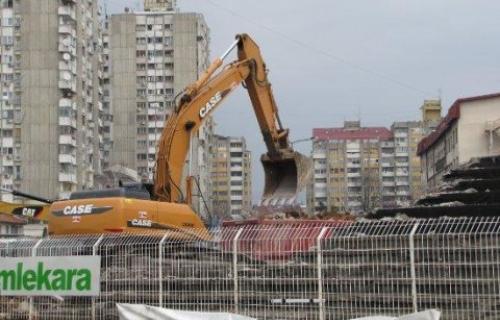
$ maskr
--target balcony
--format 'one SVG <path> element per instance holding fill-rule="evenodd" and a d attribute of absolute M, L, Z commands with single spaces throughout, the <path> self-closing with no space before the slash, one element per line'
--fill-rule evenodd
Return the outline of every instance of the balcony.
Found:
<path fill-rule="evenodd" d="M 59 16 L 63 16 L 67 18 L 71 18 L 72 20 L 76 20 L 76 12 L 74 7 L 66 6 L 62 6 L 58 8 L 58 14 Z"/>
<path fill-rule="evenodd" d="M 14 139 L 11 137 L 4 137 L 4 138 L 0 140 L 3 148 L 13 148 L 14 144 Z"/>
<path fill-rule="evenodd" d="M 74 136 L 70 135 L 60 135 L 59 138 L 59 144 L 64 145 L 72 145 L 70 146 L 76 147 L 76 139 Z"/>
<path fill-rule="evenodd" d="M 384 168 L 390 168 L 394 167 L 394 163 L 390 162 L 381 162 L 381 166 Z"/>
<path fill-rule="evenodd" d="M 77 182 L 76 174 L 75 174 L 60 172 L 59 175 L 59 182 L 74 183 L 76 184 Z"/>
<path fill-rule="evenodd" d="M 409 176 L 407 172 L 403 172 L 399 171 L 397 172 L 396 172 L 395 176 L 403 178 L 403 179 L 408 177 Z"/>
<path fill-rule="evenodd" d="M 327 183 L 321 182 L 323 183 L 314 183 L 314 187 L 320 189 L 326 189 L 327 187 Z"/>
<path fill-rule="evenodd" d="M 59 154 L 59 163 L 68 164 L 76 165 L 76 157 L 70 154 Z"/>
<path fill-rule="evenodd" d="M 71 109 L 76 110 L 76 103 L 75 103 L 70 99 L 65 98 L 61 98 L 59 102 L 59 107 L 62 108 L 73 108 Z"/>
<path fill-rule="evenodd" d="M 347 168 L 361 168 L 361 164 L 359 163 L 347 163 Z"/>
<path fill-rule="evenodd" d="M 347 177 L 350 178 L 352 178 L 361 177 L 361 173 L 359 172 L 349 172 L 351 173 L 347 173 Z"/>
<path fill-rule="evenodd" d="M 382 171 L 382 177 L 392 177 L 394 176 L 394 172 L 392 171 Z"/>
<path fill-rule="evenodd" d="M 61 126 L 67 126 L 71 127 L 76 128 L 76 120 L 69 117 L 63 116 L 61 116 L 60 115 L 58 124 Z"/>
<path fill-rule="evenodd" d="M 362 203 L 358 201 L 349 201 L 347 204 L 348 207 L 351 208 L 358 208 L 362 206 Z"/>
<path fill-rule="evenodd" d="M 60 24 L 58 30 L 60 34 L 64 34 L 74 36 L 72 37 L 76 37 L 76 32 L 75 28 L 71 25 L 67 24 Z"/>
<path fill-rule="evenodd" d="M 65 72 L 70 72 L 74 74 L 76 74 L 76 64 L 70 61 L 59 61 L 59 70 Z"/>
<path fill-rule="evenodd" d="M 74 56 L 76 55 L 76 47 L 75 47 L 72 45 L 66 45 L 62 43 L 60 43 L 58 47 L 58 51 L 62 53 L 68 53 Z"/>
<path fill-rule="evenodd" d="M 317 179 L 327 178 L 327 176 L 326 172 L 324 173 L 314 173 L 314 178 Z"/>
<path fill-rule="evenodd" d="M 59 89 L 64 90 L 73 91 L 71 92 L 76 92 L 76 81 L 68 80 L 59 80 L 58 87 L 59 85 Z"/>
<path fill-rule="evenodd" d="M 13 156 L 11 155 L 5 155 L 2 159 L 2 166 L 12 166 L 14 165 Z"/>
<path fill-rule="evenodd" d="M 314 197 L 319 198 L 317 197 L 322 198 L 326 198 L 327 195 L 326 191 L 316 191 L 315 189 L 314 193 Z"/>
<path fill-rule="evenodd" d="M 3 119 L 1 122 L 2 127 L 0 128 L 5 129 L 12 129 L 13 127 L 14 122 L 13 119 Z"/>

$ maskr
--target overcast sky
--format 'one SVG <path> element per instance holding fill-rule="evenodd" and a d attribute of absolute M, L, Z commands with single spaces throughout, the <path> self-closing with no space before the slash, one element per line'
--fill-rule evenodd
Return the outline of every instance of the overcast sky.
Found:
<path fill-rule="evenodd" d="M 211 57 L 219 55 L 232 43 L 235 34 L 243 32 L 250 34 L 260 46 L 270 72 L 269 76 L 284 125 L 291 128 L 291 140 L 309 137 L 313 127 L 341 126 L 344 120 L 360 119 L 364 125 L 390 126 L 393 121 L 419 120 L 421 103 L 427 98 L 442 97 L 444 113 L 456 98 L 500 91 L 500 1 L 480 0 L 306 0 L 177 0 L 181 11 L 203 13 L 211 31 Z M 254 157 L 254 200 L 262 191 L 263 179 L 261 167 L 257 160 L 265 149 L 246 92 L 240 89 L 216 113 L 217 133 L 245 137 Z M 107 0 L 108 13 L 121 12 L 126 5 L 137 11 L 142 0 Z M 310 152 L 310 143 L 297 145 L 302 152 Z"/>

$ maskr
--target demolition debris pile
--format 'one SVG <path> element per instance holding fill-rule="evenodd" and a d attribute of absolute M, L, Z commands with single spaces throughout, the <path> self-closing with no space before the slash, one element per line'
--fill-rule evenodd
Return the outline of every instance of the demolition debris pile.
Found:
<path fill-rule="evenodd" d="M 416 205 L 408 208 L 386 209 L 382 209 L 376 212 L 372 217 L 377 218 L 388 217 L 392 217 L 403 214 L 409 217 L 424 218 L 434 218 L 443 216 L 454 217 L 473 217 L 496 216 L 500 215 L 500 156 L 472 158 L 468 163 L 462 165 L 457 168 L 450 171 L 442 177 L 444 182 L 439 188 L 439 191 L 429 195 L 417 201 Z"/>

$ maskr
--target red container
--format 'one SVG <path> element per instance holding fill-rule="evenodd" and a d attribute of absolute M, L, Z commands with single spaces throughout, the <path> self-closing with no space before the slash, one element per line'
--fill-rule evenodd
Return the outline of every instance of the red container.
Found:
<path fill-rule="evenodd" d="M 336 227 L 352 223 L 352 221 L 346 220 L 256 220 L 232 221 L 223 222 L 223 231 L 226 235 L 221 238 L 223 238 L 222 245 L 225 251 L 232 251 L 235 249 L 238 254 L 242 254 L 250 256 L 254 259 L 262 260 L 267 262 L 288 260 L 297 255 L 311 253 L 317 245 L 317 240 L 325 226 L 321 239 L 328 239 Z M 237 241 L 233 240 L 237 237 Z"/>

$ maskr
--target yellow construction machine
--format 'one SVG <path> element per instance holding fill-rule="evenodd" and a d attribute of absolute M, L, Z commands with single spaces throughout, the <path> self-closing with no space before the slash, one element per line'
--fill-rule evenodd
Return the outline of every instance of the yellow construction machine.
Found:
<path fill-rule="evenodd" d="M 239 34 L 232 45 L 222 57 L 215 60 L 197 81 L 185 88 L 175 109 L 167 120 L 159 143 L 154 184 L 150 185 L 144 184 L 123 186 L 115 189 L 77 192 L 72 193 L 69 200 L 52 202 L 47 218 L 50 234 L 74 234 L 116 232 L 142 232 L 146 229 L 159 229 L 179 231 L 186 231 L 190 229 L 205 230 L 204 223 L 190 206 L 192 181 L 189 176 L 183 184 L 183 170 L 192 137 L 207 118 L 234 89 L 241 85 L 247 89 L 268 151 L 261 157 L 266 177 L 263 198 L 264 202 L 280 203 L 294 197 L 303 186 L 309 169 L 307 158 L 293 150 L 288 138 L 289 130 L 283 128 L 267 75 L 267 70 L 258 46 L 247 34 Z M 224 66 L 222 62 L 235 47 L 238 51 L 236 60 Z"/>

